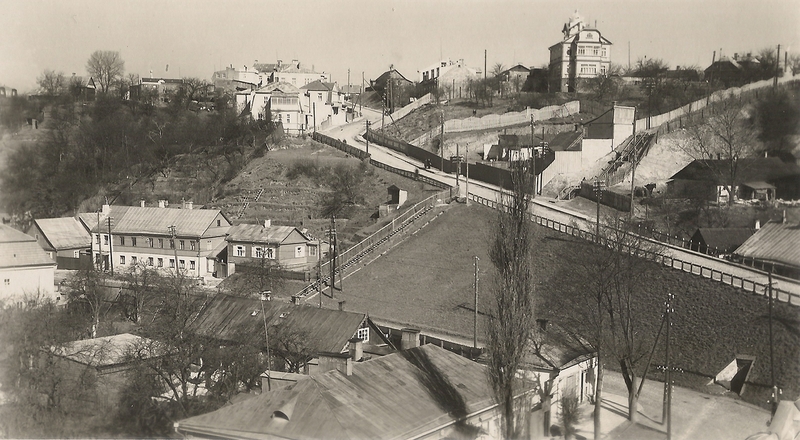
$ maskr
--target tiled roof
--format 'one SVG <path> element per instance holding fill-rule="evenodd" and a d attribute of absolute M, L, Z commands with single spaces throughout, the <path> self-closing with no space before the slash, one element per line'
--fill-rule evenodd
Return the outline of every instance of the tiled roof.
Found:
<path fill-rule="evenodd" d="M 223 438 L 327 438 L 350 439 L 411 438 L 440 429 L 467 415 L 494 407 L 494 402 L 487 378 L 486 367 L 442 348 L 430 344 L 424 346 L 354 364 L 350 377 L 336 370 L 310 377 L 282 390 L 267 392 L 234 405 L 230 405 L 210 413 L 186 419 L 178 423 L 178 430 L 184 433 L 196 433 Z"/>
<path fill-rule="evenodd" d="M 329 91 L 332 89 L 326 85 L 326 84 L 319 80 L 317 80 L 312 82 L 301 87 L 301 89 L 305 90 L 314 91 Z"/>
<path fill-rule="evenodd" d="M 342 352 L 366 318 L 366 314 L 304 306 L 297 306 L 285 303 L 248 298 L 219 294 L 206 305 L 192 324 L 192 331 L 199 335 L 224 341 L 239 342 L 243 338 L 264 338 L 264 315 L 268 326 L 286 325 L 291 331 L 304 334 L 306 338 L 318 352 Z"/>
<path fill-rule="evenodd" d="M 56 266 L 56 264 L 52 259 L 48 257 L 44 250 L 40 247 L 35 238 L 14 229 L 9 226 L 0 224 L 0 268 L 7 268 L 37 266 Z"/>
<path fill-rule="evenodd" d="M 123 234 L 142 234 L 165 235 L 169 234 L 169 227 L 175 225 L 177 236 L 186 237 L 202 237 L 223 235 L 226 230 L 225 228 L 217 228 L 214 222 L 215 218 L 220 215 L 220 211 L 215 209 L 182 209 L 151 207 L 112 206 L 110 213 L 112 220 L 112 233 Z M 100 233 L 106 231 L 105 219 L 101 217 Z M 92 230 L 97 233 L 97 226 Z"/>
<path fill-rule="evenodd" d="M 55 250 L 82 248 L 87 248 L 91 247 L 91 236 L 88 231 L 84 228 L 79 221 L 71 217 L 60 218 L 38 219 L 33 221 Z"/>
<path fill-rule="evenodd" d="M 736 165 L 736 183 L 764 181 L 770 181 L 792 176 L 800 176 L 800 169 L 795 165 L 786 163 L 775 157 L 768 158 L 750 158 L 738 159 Z M 721 160 L 694 160 L 669 179 L 704 181 L 723 183 L 721 177 L 729 174 L 730 160 L 723 159 Z"/>
<path fill-rule="evenodd" d="M 786 223 L 767 223 L 734 251 L 735 254 L 745 258 L 777 263 L 794 267 L 800 268 L 800 224 Z"/>
<path fill-rule="evenodd" d="M 53 354 L 90 366 L 101 367 L 121 364 L 127 362 L 126 358 L 131 350 L 145 351 L 158 349 L 155 341 L 136 335 L 126 333 L 117 335 L 73 341 L 62 346 L 49 348 Z M 154 357 L 157 353 L 150 353 L 147 357 Z"/>
<path fill-rule="evenodd" d="M 261 225 L 241 224 L 231 227 L 228 233 L 227 241 L 234 242 L 262 243 L 271 244 L 280 244 L 290 236 L 295 230 L 308 241 L 309 239 L 300 230 L 295 227 L 289 226 L 273 226 L 265 227 Z"/>

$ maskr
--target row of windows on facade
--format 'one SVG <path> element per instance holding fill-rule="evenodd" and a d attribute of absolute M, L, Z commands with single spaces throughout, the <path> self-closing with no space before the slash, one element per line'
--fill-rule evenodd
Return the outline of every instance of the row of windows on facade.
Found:
<path fill-rule="evenodd" d="M 581 64 L 580 67 L 580 73 L 585 74 L 596 74 L 597 72 L 597 65 L 593 64 Z M 606 66 L 602 65 L 600 67 L 600 72 L 603 76 L 606 72 Z"/>
<path fill-rule="evenodd" d="M 595 56 L 597 56 L 601 54 L 601 49 L 596 47 L 592 47 L 594 48 L 591 48 L 591 54 Z M 587 53 L 587 48 L 583 46 L 578 46 L 578 54 L 581 55 L 586 55 Z M 606 48 L 602 48 L 602 57 L 606 57 L 607 55 L 607 50 Z"/>
<path fill-rule="evenodd" d="M 164 268 L 164 259 L 162 258 L 147 257 L 146 259 L 142 259 L 143 263 L 150 267 Z M 130 264 L 135 265 L 139 263 L 139 258 L 136 256 L 130 256 Z M 126 255 L 120 255 L 119 260 L 119 265 L 126 265 Z M 196 262 L 193 260 L 189 260 L 189 270 L 196 270 Z M 179 259 L 179 265 L 180 269 L 185 269 L 185 260 Z M 175 259 L 169 259 L 169 268 L 175 268 Z M 97 258 L 99 261 L 99 253 Z"/>
<path fill-rule="evenodd" d="M 257 258 L 276 259 L 274 248 L 253 246 L 251 249 L 251 257 Z M 238 257 L 245 257 L 246 253 L 245 246 L 241 245 L 236 245 L 234 248 L 234 254 Z M 295 258 L 300 258 L 305 257 L 304 246 L 295 246 Z M 316 256 L 316 246 L 309 246 L 309 256 Z"/>
<path fill-rule="evenodd" d="M 164 248 L 164 239 L 159 238 L 156 243 L 156 239 L 149 237 L 144 239 L 146 246 L 144 247 L 156 248 L 154 247 Z M 126 236 L 117 236 L 118 245 L 122 246 L 126 246 Z M 199 246 L 198 242 L 189 239 L 190 250 L 194 251 Z M 138 246 L 138 242 L 137 237 L 128 237 L 130 240 L 130 246 L 134 247 Z M 186 242 L 185 240 L 178 240 L 179 250 L 185 250 Z M 168 243 L 170 249 L 175 249 L 175 240 L 169 238 Z M 103 244 L 108 245 L 109 235 L 103 235 Z M 96 235 L 96 244 L 100 245 L 100 235 Z M 157 242 L 158 246 L 155 246 Z M 209 246 L 210 248 L 210 241 Z"/>

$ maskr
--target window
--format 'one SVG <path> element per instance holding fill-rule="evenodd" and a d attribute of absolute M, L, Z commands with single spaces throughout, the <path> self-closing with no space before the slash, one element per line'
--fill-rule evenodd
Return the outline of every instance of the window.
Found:
<path fill-rule="evenodd" d="M 245 256 L 245 250 L 244 246 L 240 245 L 236 245 L 238 246 L 235 246 L 235 256 Z"/>
<path fill-rule="evenodd" d="M 123 236 L 119 236 L 119 244 L 122 246 L 126 245 L 125 244 L 125 237 Z"/>
<path fill-rule="evenodd" d="M 604 48 L 602 50 L 602 57 L 607 57 L 607 50 L 608 49 Z"/>
<path fill-rule="evenodd" d="M 159 238 L 158 241 L 159 247 L 162 248 L 164 247 L 163 239 Z"/>
<path fill-rule="evenodd" d="M 318 93 L 318 100 L 321 101 L 322 101 L 323 97 L 323 94 L 322 93 Z"/>
<path fill-rule="evenodd" d="M 578 54 L 580 55 L 584 55 L 585 53 L 585 48 L 583 47 L 578 47 Z"/>
<path fill-rule="evenodd" d="M 120 265 L 125 265 L 125 257 L 126 256 L 122 255 L 120 257 Z"/>
<path fill-rule="evenodd" d="M 35 234 L 35 239 L 38 240 L 39 238 L 39 234 L 37 234 L 39 233 Z"/>
<path fill-rule="evenodd" d="M 369 329 L 370 328 L 367 327 L 363 328 L 359 328 L 357 332 L 356 337 L 360 339 L 365 342 L 369 342 Z"/>
<path fill-rule="evenodd" d="M 4 285 L 6 286 L 10 286 L 10 279 L 6 278 L 5 280 L 4 278 Z"/>
<path fill-rule="evenodd" d="M 154 264 L 154 258 L 152 257 L 148 257 L 147 262 L 147 266 L 148 266 L 152 267 Z"/>
<path fill-rule="evenodd" d="M 266 248 L 266 258 L 270 259 L 274 259 L 275 258 L 274 253 L 274 249 L 272 248 Z"/>
<path fill-rule="evenodd" d="M 207 250 L 212 250 L 212 242 L 211 240 L 207 240 L 206 249 Z"/>
<path fill-rule="evenodd" d="M 185 260 L 179 260 L 179 265 L 180 269 L 185 269 Z"/>
<path fill-rule="evenodd" d="M 137 238 L 135 237 L 131 237 L 131 246 L 136 247 L 137 245 Z"/>
<path fill-rule="evenodd" d="M 194 271 L 196 268 L 196 264 L 194 260 L 190 260 L 190 270 Z"/>
<path fill-rule="evenodd" d="M 287 114 L 286 117 L 286 123 L 289 124 L 291 122 L 290 119 L 291 114 Z"/>
<path fill-rule="evenodd" d="M 163 258 L 158 258 L 157 261 L 157 267 L 162 268 L 163 268 Z"/>
<path fill-rule="evenodd" d="M 175 266 L 175 261 L 174 259 L 170 259 L 169 262 L 169 266 L 170 268 L 174 268 Z"/>
<path fill-rule="evenodd" d="M 221 220 L 218 219 L 216 222 L 217 227 L 220 227 L 221 225 Z"/>
<path fill-rule="evenodd" d="M 147 239 L 148 245 L 151 248 L 155 247 L 154 246 L 154 239 L 152 237 L 148 237 Z"/>
<path fill-rule="evenodd" d="M 599 50 L 598 48 L 594 48 L 593 51 L 593 55 L 597 56 L 598 54 L 599 56 Z"/>
<path fill-rule="evenodd" d="M 295 249 L 295 258 L 300 258 L 305 256 L 305 246 L 296 246 Z"/>
<path fill-rule="evenodd" d="M 109 236 L 108 235 L 104 235 L 103 237 L 104 245 L 108 245 Z"/>
<path fill-rule="evenodd" d="M 174 249 L 175 248 L 175 244 L 174 240 L 171 239 L 169 243 L 170 249 Z"/>
<path fill-rule="evenodd" d="M 190 248 L 193 252 L 194 251 L 196 246 L 196 242 L 193 240 L 191 241 L 190 242 Z"/>
<path fill-rule="evenodd" d="M 100 242 L 100 236 L 98 233 L 96 236 L 96 244 L 98 244 L 99 246 Z"/>
<path fill-rule="evenodd" d="M 179 248 L 180 250 L 184 250 L 185 248 L 185 242 L 184 240 L 180 240 L 179 244 Z"/>
<path fill-rule="evenodd" d="M 317 247 L 315 246 L 309 246 L 309 255 L 312 256 L 316 256 L 317 254 Z"/>
<path fill-rule="evenodd" d="M 264 257 L 264 255 L 263 248 L 255 246 L 253 246 L 252 249 L 252 257 L 256 258 L 260 258 Z"/>
<path fill-rule="evenodd" d="M 47 252 L 48 256 L 48 257 L 52 259 L 53 257 L 53 253 L 51 252 Z"/>
<path fill-rule="evenodd" d="M 76 250 L 74 250 L 73 253 L 73 258 L 79 258 L 80 256 L 80 251 Z"/>
<path fill-rule="evenodd" d="M 132 265 L 136 265 L 138 261 L 138 258 L 135 256 L 131 256 L 131 263 Z"/>

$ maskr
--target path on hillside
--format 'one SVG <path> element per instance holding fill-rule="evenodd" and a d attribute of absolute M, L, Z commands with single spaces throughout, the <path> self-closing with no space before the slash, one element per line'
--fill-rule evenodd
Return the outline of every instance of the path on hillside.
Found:
<path fill-rule="evenodd" d="M 689 250 L 656 242 L 665 246 L 664 253 L 672 262 L 673 268 L 721 281 L 761 295 L 767 295 L 768 276 L 766 272 Z M 533 214 L 562 225 L 575 227 L 586 232 L 595 232 L 596 216 L 582 213 L 560 206 L 558 200 L 539 197 L 534 200 L 532 210 Z M 417 169 L 420 174 L 451 186 L 455 186 L 455 176 L 435 169 L 424 170 L 423 163 L 390 149 L 370 142 L 368 150 L 373 160 L 400 169 L 413 172 Z M 366 128 L 365 120 L 369 119 L 371 123 L 380 122 L 381 112 L 364 108 L 363 116 L 346 125 L 325 130 L 323 134 L 342 140 L 359 149 L 366 150 L 366 143 L 362 136 Z M 800 306 L 800 282 L 780 277 L 773 277 L 773 288 L 784 292 L 777 295 L 778 300 Z M 503 190 L 496 186 L 470 179 L 469 184 L 469 194 L 473 200 L 482 199 L 490 204 L 499 200 Z M 465 179 L 462 175 L 460 179 L 461 194 L 465 195 L 466 186 Z M 561 226 L 555 224 L 548 226 L 558 230 Z"/>

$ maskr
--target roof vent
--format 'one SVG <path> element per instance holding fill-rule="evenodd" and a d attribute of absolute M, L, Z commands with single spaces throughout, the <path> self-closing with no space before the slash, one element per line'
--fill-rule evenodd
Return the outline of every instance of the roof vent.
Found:
<path fill-rule="evenodd" d="M 260 310 L 253 310 L 255 311 L 251 312 L 251 317 L 252 315 L 254 317 L 258 315 L 259 311 Z"/>
<path fill-rule="evenodd" d="M 281 419 L 287 421 L 289 421 L 289 417 L 283 412 L 279 410 L 272 412 L 272 418 L 275 419 Z"/>

